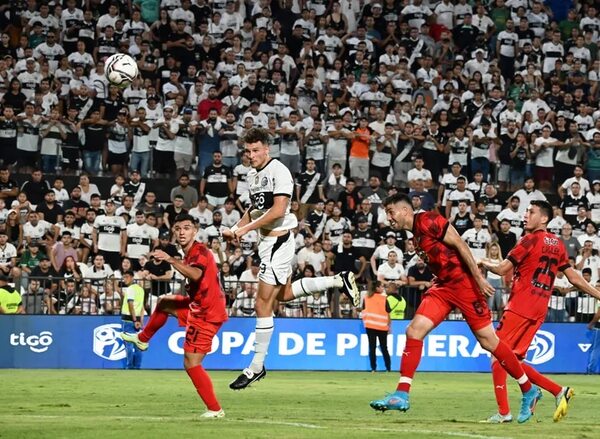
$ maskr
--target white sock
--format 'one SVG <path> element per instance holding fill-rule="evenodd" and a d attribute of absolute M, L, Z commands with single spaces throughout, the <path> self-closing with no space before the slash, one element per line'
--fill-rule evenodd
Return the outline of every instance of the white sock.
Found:
<path fill-rule="evenodd" d="M 273 317 L 256 317 L 255 342 L 254 347 L 255 353 L 249 368 L 253 373 L 260 373 L 263 368 L 265 359 L 273 332 L 274 328 L 274 322 Z"/>
<path fill-rule="evenodd" d="M 322 292 L 328 289 L 338 287 L 338 288 L 344 286 L 340 276 L 330 276 L 328 277 L 306 278 L 302 278 L 292 283 L 292 293 L 295 298 L 309 296 L 317 292 Z"/>

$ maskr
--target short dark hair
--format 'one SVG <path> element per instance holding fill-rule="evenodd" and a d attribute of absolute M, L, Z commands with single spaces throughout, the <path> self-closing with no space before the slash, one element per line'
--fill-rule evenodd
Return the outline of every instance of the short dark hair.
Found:
<path fill-rule="evenodd" d="M 544 200 L 531 200 L 530 204 L 539 208 L 542 215 L 547 216 L 549 223 L 553 218 L 553 209 L 550 203 Z"/>
<path fill-rule="evenodd" d="M 383 203 L 384 207 L 401 202 L 403 202 L 407 204 L 412 207 L 412 202 L 408 195 L 403 193 L 396 193 L 396 194 L 389 196 L 385 199 Z"/>
<path fill-rule="evenodd" d="M 178 215 L 177 215 L 174 221 L 174 224 L 176 224 L 180 222 L 189 221 L 193 224 L 196 225 L 197 223 L 196 219 L 191 215 L 186 213 L 184 215 L 183 213 Z"/>
<path fill-rule="evenodd" d="M 267 130 L 257 127 L 249 129 L 243 139 L 245 143 L 255 143 L 260 142 L 264 144 L 269 144 L 269 134 Z"/>

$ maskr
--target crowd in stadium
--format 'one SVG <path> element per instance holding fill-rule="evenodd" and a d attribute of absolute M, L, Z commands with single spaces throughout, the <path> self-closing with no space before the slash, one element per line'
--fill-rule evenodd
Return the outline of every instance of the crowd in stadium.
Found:
<path fill-rule="evenodd" d="M 271 156 L 283 162 L 296 176 L 296 196 L 291 201 L 292 212 L 298 216 L 296 277 L 325 275 L 352 267 L 366 289 L 381 280 L 388 295 L 397 297 L 410 317 L 433 278 L 408 233 L 392 231 L 380 203 L 396 191 L 408 192 L 416 209 L 435 210 L 448 217 L 478 258 L 503 259 L 523 232 L 523 214 L 530 200 L 547 198 L 556 208 L 550 229 L 566 243 L 572 264 L 594 283 L 600 281 L 600 236 L 600 65 L 598 45 L 600 22 L 594 1 L 459 1 L 257 0 L 16 1 L 0 6 L 0 161 L 0 270 L 22 291 L 26 313 L 111 314 L 120 311 L 120 273 L 133 268 L 151 297 L 181 290 L 171 266 L 146 257 L 155 246 L 177 255 L 170 226 L 178 212 L 188 212 L 200 222 L 199 239 L 209 245 L 221 270 L 221 278 L 231 315 L 252 316 L 259 264 L 256 233 L 247 233 L 239 244 L 224 242 L 220 232 L 236 223 L 249 204 L 245 176 L 251 168 L 243 144 L 244 130 L 260 125 L 271 133 Z M 583 297 L 559 275 L 548 311 L 550 320 L 589 322 L 598 308 L 593 298 Z M 356 312 L 342 295 L 337 301 L 325 295 L 283 304 L 277 314 L 295 317 L 356 317 Z M 123 90 L 109 84 L 104 74 L 104 59 L 119 51 L 135 57 L 141 76 Z M 499 317 L 510 289 L 510 281 L 488 273 L 488 279 L 498 290 L 489 303 Z M 172 180 L 171 199 L 159 199 L 149 186 L 155 176 Z M 110 193 L 102 193 L 93 181 L 101 176 L 115 178 Z M 60 175 L 79 175 L 79 185 L 66 187 Z M 10 173 L 32 174 L 20 188 Z"/>

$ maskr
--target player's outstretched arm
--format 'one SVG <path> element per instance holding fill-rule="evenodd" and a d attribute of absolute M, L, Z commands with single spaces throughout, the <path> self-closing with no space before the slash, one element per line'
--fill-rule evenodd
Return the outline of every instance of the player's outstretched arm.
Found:
<path fill-rule="evenodd" d="M 588 324 L 588 329 L 593 329 L 598 321 L 600 321 L 600 309 L 599 307 L 597 311 L 595 314 L 592 319 Z"/>
<path fill-rule="evenodd" d="M 235 238 L 234 232 L 247 224 L 251 221 L 250 212 L 251 208 L 248 208 L 241 217 L 239 221 L 235 224 L 228 230 L 224 230 L 222 234 L 225 239 L 230 240 Z"/>
<path fill-rule="evenodd" d="M 582 291 L 591 296 L 597 299 L 600 299 L 600 291 L 586 281 L 580 273 L 576 270 L 571 267 L 569 267 L 563 271 L 570 283 L 580 291 Z"/>
<path fill-rule="evenodd" d="M 163 251 L 159 250 L 155 250 L 152 254 L 153 257 L 160 261 L 165 261 L 168 263 L 179 272 L 186 278 L 193 282 L 197 282 L 201 279 L 203 272 L 201 268 L 193 266 L 187 265 L 183 260 L 174 258 Z"/>
<path fill-rule="evenodd" d="M 493 273 L 494 273 L 500 276 L 503 276 L 509 273 L 513 269 L 513 265 L 511 261 L 505 258 L 500 264 L 494 264 L 489 261 L 481 260 L 477 261 L 478 265 Z"/>
<path fill-rule="evenodd" d="M 472 255 L 471 251 L 467 245 L 462 239 L 454 227 L 450 223 L 443 238 L 443 242 L 457 251 L 469 270 L 469 271 L 476 281 L 483 295 L 490 297 L 495 293 L 495 290 L 483 276 L 475 260 Z"/>

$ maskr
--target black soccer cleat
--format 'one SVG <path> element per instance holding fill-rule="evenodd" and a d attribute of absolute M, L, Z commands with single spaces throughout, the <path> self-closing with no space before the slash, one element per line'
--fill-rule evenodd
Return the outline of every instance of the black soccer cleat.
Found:
<path fill-rule="evenodd" d="M 257 373 L 252 372 L 251 370 L 247 368 L 243 370 L 242 374 L 241 374 L 229 385 L 230 389 L 235 390 L 241 390 L 262 379 L 266 376 L 266 370 L 263 366 L 261 372 Z"/>
<path fill-rule="evenodd" d="M 360 292 L 356 283 L 355 274 L 350 271 L 344 271 L 338 274 L 341 277 L 343 284 L 342 292 L 349 298 L 354 307 L 359 307 L 360 303 Z"/>

